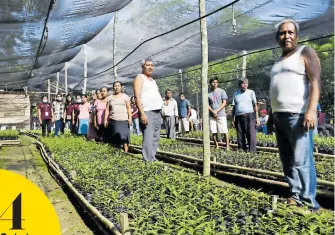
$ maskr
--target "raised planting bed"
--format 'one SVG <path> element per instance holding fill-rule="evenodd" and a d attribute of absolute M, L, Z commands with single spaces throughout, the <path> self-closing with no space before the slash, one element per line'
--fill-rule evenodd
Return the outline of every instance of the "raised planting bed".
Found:
<path fill-rule="evenodd" d="M 104 217 L 108 218 L 120 229 L 119 221 L 120 213 L 127 213 L 129 218 L 131 234 L 151 234 L 250 234 L 334 234 L 333 214 L 329 211 L 322 210 L 320 214 L 302 215 L 296 212 L 296 208 L 288 206 L 280 200 L 276 205 L 277 209 L 271 212 L 271 197 L 263 193 L 239 188 L 229 184 L 218 185 L 212 182 L 211 178 L 204 178 L 196 174 L 176 170 L 159 163 L 147 164 L 138 158 L 121 152 L 106 145 L 86 141 L 81 138 L 70 137 L 72 138 L 42 138 L 41 140 L 47 147 L 46 153 L 52 154 L 53 158 L 74 186 Z"/>
<path fill-rule="evenodd" d="M 0 130 L 0 141 L 15 140 L 19 140 L 19 135 L 18 131 L 14 130 Z"/>
<path fill-rule="evenodd" d="M 314 138 L 315 152 L 318 153 L 322 153 L 327 154 L 334 155 L 334 150 L 335 138 L 333 137 L 325 137 L 315 136 Z M 266 135 L 262 133 L 258 133 L 256 134 L 257 142 L 257 146 L 261 148 L 258 149 L 267 148 L 265 147 L 274 148 L 278 148 L 275 135 Z M 194 131 L 196 132 L 192 132 L 181 134 L 179 134 L 178 137 L 184 137 L 189 138 L 202 139 L 202 132 L 198 131 Z M 231 144 L 237 144 L 237 141 L 236 132 L 234 129 L 230 129 L 229 131 L 230 141 L 231 139 Z"/>
<path fill-rule="evenodd" d="M 251 153 L 239 151 L 224 151 L 220 149 L 211 148 L 211 160 L 220 163 L 228 165 L 250 168 L 258 170 L 262 170 L 275 172 L 275 174 L 263 174 L 264 177 L 271 178 L 282 178 L 282 164 L 279 157 L 275 155 L 266 153 Z M 199 159 L 203 159 L 203 149 L 202 147 L 184 143 L 179 141 L 175 141 L 167 139 L 160 139 L 159 150 L 169 152 L 190 156 Z M 317 158 L 315 163 L 318 179 L 327 181 L 334 182 L 334 168 L 335 158 Z M 142 137 L 132 136 L 130 141 L 134 145 L 141 145 L 142 141 Z M 231 167 L 234 172 L 245 172 L 248 170 L 239 169 Z M 260 177 L 263 173 L 249 170 L 250 174 L 256 174 Z"/>

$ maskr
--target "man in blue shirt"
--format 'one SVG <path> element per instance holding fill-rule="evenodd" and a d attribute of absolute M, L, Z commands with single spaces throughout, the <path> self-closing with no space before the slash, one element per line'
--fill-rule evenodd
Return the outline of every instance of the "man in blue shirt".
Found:
<path fill-rule="evenodd" d="M 255 92 L 249 89 L 248 88 L 248 79 L 244 78 L 240 78 L 238 82 L 239 86 L 239 90 L 234 93 L 232 102 L 233 108 L 232 116 L 233 114 L 232 127 L 236 128 L 237 134 L 238 148 L 240 149 L 247 150 L 246 145 L 246 138 L 249 145 L 249 152 L 256 152 L 256 122 L 258 127 L 260 123 L 258 115 L 258 109 L 256 99 Z M 256 120 L 254 119 L 256 115 Z"/>
<path fill-rule="evenodd" d="M 228 98 L 226 92 L 222 89 L 218 88 L 218 78 L 216 77 L 210 79 L 210 89 L 208 93 L 209 108 L 210 114 L 209 112 L 210 128 L 212 135 L 213 133 L 213 138 L 217 149 L 218 147 L 218 135 L 219 133 L 223 133 L 225 137 L 226 145 L 226 149 L 229 150 L 229 138 L 228 133 L 226 113 L 225 110 L 226 102 Z"/>
<path fill-rule="evenodd" d="M 189 127 L 190 123 L 189 122 L 191 114 L 191 109 L 190 102 L 185 98 L 185 94 L 184 93 L 180 93 L 179 98 L 180 98 L 180 102 L 178 107 L 179 111 L 179 116 L 180 120 L 179 125 L 179 132 L 185 133 L 183 132 L 189 132 Z"/>

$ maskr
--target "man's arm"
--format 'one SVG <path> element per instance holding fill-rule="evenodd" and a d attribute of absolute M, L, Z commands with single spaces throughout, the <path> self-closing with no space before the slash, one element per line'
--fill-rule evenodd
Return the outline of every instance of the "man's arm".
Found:
<path fill-rule="evenodd" d="M 191 115 L 191 110 L 190 103 L 188 103 L 188 109 L 187 118 L 189 119 Z"/>
<path fill-rule="evenodd" d="M 148 124 L 147 122 L 147 118 L 143 109 L 143 107 L 141 99 L 141 94 L 143 86 L 143 80 L 141 76 L 139 75 L 138 74 L 134 81 L 134 90 L 135 102 L 139 111 L 141 120 L 142 120 L 143 124 Z"/>
<path fill-rule="evenodd" d="M 41 110 L 39 107 L 37 111 L 38 111 L 38 118 L 40 122 L 40 124 L 42 124 L 41 111 Z"/>
<path fill-rule="evenodd" d="M 234 129 L 235 127 L 235 108 L 236 110 L 235 105 L 233 105 L 232 114 L 232 125 Z"/>
<path fill-rule="evenodd" d="M 176 119 L 177 121 L 178 119 L 178 106 L 176 101 L 174 99 L 174 112 Z"/>
<path fill-rule="evenodd" d="M 256 92 L 252 91 L 252 99 L 253 103 L 254 111 L 256 115 L 256 125 L 259 126 L 260 124 L 259 116 L 258 111 L 258 107 L 256 98 L 255 93 Z"/>
<path fill-rule="evenodd" d="M 316 109 L 318 102 L 320 94 L 320 79 L 321 81 L 320 75 L 321 71 L 319 58 L 318 57 L 314 49 L 310 47 L 305 47 L 302 52 L 302 54 L 305 64 L 306 71 L 307 73 L 311 88 L 310 89 L 310 96 L 309 103 L 305 115 L 304 126 L 308 129 L 306 130 L 312 129 L 315 127 L 316 123 Z"/>
<path fill-rule="evenodd" d="M 132 114 L 131 109 L 130 100 L 127 99 L 126 101 L 126 105 L 128 116 L 128 121 L 130 127 L 132 123 Z"/>

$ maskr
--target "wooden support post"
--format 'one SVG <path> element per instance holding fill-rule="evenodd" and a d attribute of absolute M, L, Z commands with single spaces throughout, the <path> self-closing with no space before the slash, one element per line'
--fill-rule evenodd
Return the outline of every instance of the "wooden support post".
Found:
<path fill-rule="evenodd" d="M 120 220 L 121 228 L 121 233 L 125 235 L 129 235 L 131 234 L 129 230 L 129 223 L 128 214 L 126 213 L 120 213 L 120 218 L 121 222 Z"/>
<path fill-rule="evenodd" d="M 114 17 L 113 34 L 113 64 L 114 78 L 114 82 L 117 81 L 118 77 L 117 72 L 117 66 L 115 66 L 116 54 L 117 41 L 116 40 L 116 28 L 118 16 L 118 12 L 115 12 Z"/>
<path fill-rule="evenodd" d="M 272 210 L 276 210 L 277 208 L 277 202 L 278 196 L 276 195 L 272 195 Z"/>
<path fill-rule="evenodd" d="M 85 94 L 86 94 L 87 82 L 87 55 L 85 49 L 85 45 L 83 45 L 84 59 L 84 83 L 82 93 Z"/>
<path fill-rule="evenodd" d="M 242 77 L 245 78 L 246 78 L 246 73 L 247 59 L 246 57 L 247 51 L 244 50 L 242 53 L 243 55 L 242 72 Z"/>
<path fill-rule="evenodd" d="M 50 97 L 51 99 L 50 94 L 50 79 L 47 80 L 48 86 L 47 90 L 48 94 L 48 102 L 52 102 L 51 101 Z"/>
<path fill-rule="evenodd" d="M 203 136 L 203 155 L 204 153 L 203 162 L 203 176 L 210 176 L 210 141 L 209 126 L 208 97 L 208 80 L 207 82 L 208 76 L 208 46 L 207 27 L 206 18 L 202 18 L 200 21 L 201 40 L 202 60 L 202 67 L 201 71 L 202 83 L 202 103 L 203 101 L 202 110 Z M 206 15 L 206 0 L 199 0 L 199 14 L 201 18 Z"/>
<path fill-rule="evenodd" d="M 69 94 L 68 93 L 68 85 L 67 74 L 68 62 L 66 62 L 65 65 L 65 73 L 64 77 L 65 81 L 64 80 L 65 86 L 65 95 Z"/>
<path fill-rule="evenodd" d="M 181 88 L 181 92 L 184 92 L 183 83 L 183 70 L 181 69 L 179 69 L 180 79 Z"/>
<path fill-rule="evenodd" d="M 58 94 L 59 84 L 59 72 L 57 72 L 57 76 L 56 85 L 56 92 L 54 93 Z"/>

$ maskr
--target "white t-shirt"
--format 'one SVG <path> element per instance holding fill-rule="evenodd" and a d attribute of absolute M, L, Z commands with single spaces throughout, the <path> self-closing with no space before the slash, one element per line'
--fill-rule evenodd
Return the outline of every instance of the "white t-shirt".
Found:
<path fill-rule="evenodd" d="M 163 105 L 163 100 L 159 92 L 159 90 L 155 80 L 149 80 L 144 74 L 140 74 L 140 75 L 143 79 L 143 85 L 141 95 L 141 99 L 143 107 L 143 110 L 146 111 L 161 110 Z"/>
<path fill-rule="evenodd" d="M 263 117 L 260 117 L 260 124 L 262 125 L 266 125 L 267 121 L 268 121 L 269 115 L 267 115 Z"/>
<path fill-rule="evenodd" d="M 197 112 L 193 109 L 191 109 L 191 114 L 190 119 L 195 120 L 197 120 Z"/>

